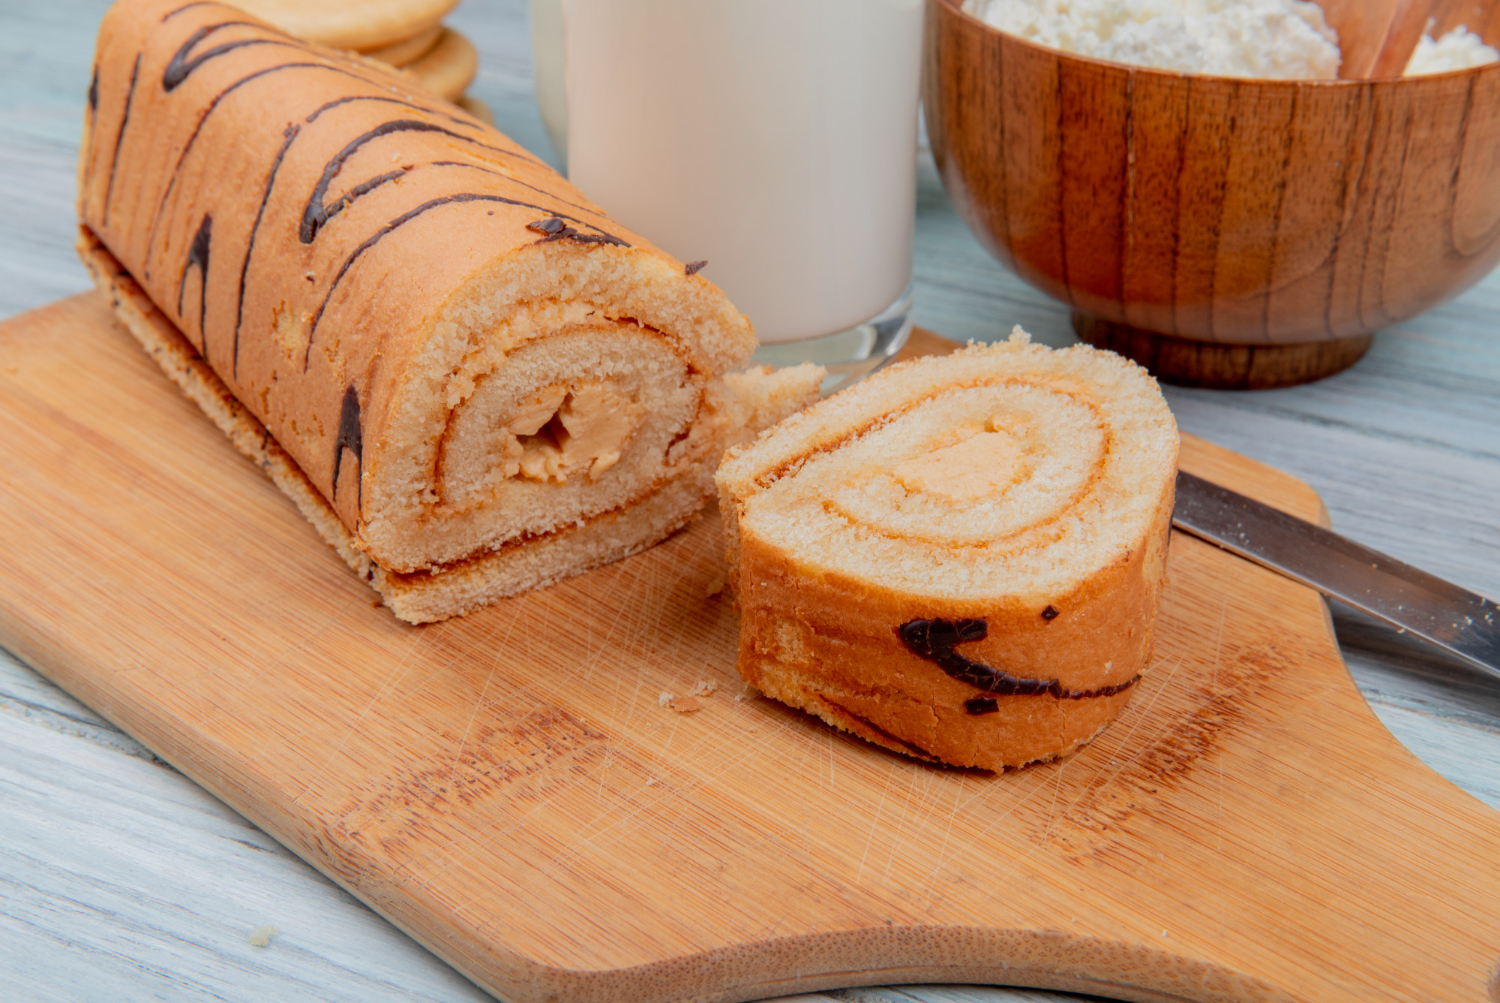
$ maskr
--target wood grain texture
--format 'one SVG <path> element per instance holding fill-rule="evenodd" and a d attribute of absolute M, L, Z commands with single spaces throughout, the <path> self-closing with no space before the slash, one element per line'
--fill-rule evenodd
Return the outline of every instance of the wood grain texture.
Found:
<path fill-rule="evenodd" d="M 953 204 L 986 246 L 1021 277 L 1085 315 L 1155 336 L 1237 346 L 1288 345 L 1359 338 L 1430 308 L 1484 277 L 1500 256 L 1500 93 L 1500 65 L 1440 76 L 1374 82 L 1247 80 L 1188 75 L 1111 63 L 1048 49 L 1001 32 L 962 12 L 958 0 L 929 0 L 923 99 L 934 157 Z M 1287 384 L 1305 376 L 1310 361 L 1347 366 L 1358 354 L 1336 352 L 1260 361 L 1262 377 L 1277 363 L 1287 366 Z M 1201 383 L 1225 362 L 1209 347 Z"/>
<path fill-rule="evenodd" d="M 1490 45 L 1500 32 L 1500 6 L 1489 0 L 1320 0 L 1329 24 L 1337 30 L 1344 59 L 1339 76 L 1346 79 L 1399 77 L 1403 74 L 1421 38 L 1431 24 L 1430 34 L 1435 39 L 1460 26 L 1466 27 Z"/>
<path fill-rule="evenodd" d="M 1406 42 L 1402 32 L 1408 13 L 1423 5 L 1423 0 L 1319 0 L 1327 22 L 1337 32 L 1341 58 L 1339 76 L 1344 79 L 1363 79 L 1386 75 L 1400 75 L 1406 64 L 1404 60 L 1393 74 L 1382 72 L 1398 57 L 1397 52 Z M 1422 31 L 1419 23 L 1416 36 L 1410 38 L 1404 53 L 1408 62 Z M 1402 37 L 1394 41 L 1393 34 Z"/>
<path fill-rule="evenodd" d="M 143 747 L 0 652 L 0 709 L 12 729 L 0 762 L 0 846 L 32 848 L 0 855 L 0 964 L 8 998 L 29 1003 L 303 999 L 430 999 L 467 1003 L 488 997 L 290 853 L 277 851 L 274 842 L 171 767 L 139 756 Z M 1500 425 L 1500 346 L 1492 321 L 1500 307 L 1500 276 L 1493 274 L 1475 288 L 1429 313 L 1384 330 L 1365 359 L 1339 377 L 1300 387 L 1248 394 L 1165 387 L 1181 427 L 1293 472 L 1318 488 L 1341 532 L 1493 596 L 1500 596 L 1500 458 L 1492 431 Z M 10 9 L 0 44 L 0 265 L 0 316 L 35 307 L 91 285 L 74 253 L 73 173 L 94 33 L 107 0 L 60 0 Z M 1336 606 L 1333 617 L 1350 670 L 1376 713 L 1408 748 L 1461 787 L 1500 809 L 1500 703 L 1488 681 Z M 963 339 L 994 340 L 1019 321 L 1038 339 L 1058 347 L 1074 342 L 1067 308 L 1005 270 L 977 241 L 952 209 L 925 150 L 919 163 L 915 314 L 918 323 Z M 465 0 L 450 18 L 482 51 L 475 91 L 494 107 L 503 131 L 546 158 L 549 145 L 532 99 L 525 4 L 519 0 Z M 1053 992 L 976 987 L 841 990 L 837 995 L 891 1001 L 1063 1001 Z M 281 928 L 269 948 L 246 954 L 247 929 L 265 921 Z M 31 776 L 50 778 L 37 787 L 37 810 L 21 810 Z M 139 863 L 156 861 L 144 895 Z"/>
<path fill-rule="evenodd" d="M 882 753 L 761 699 L 733 700 L 734 611 L 713 585 L 722 568 L 715 523 L 707 521 L 631 561 L 447 624 L 411 629 L 371 606 L 361 587 L 288 505 L 169 385 L 89 295 L 0 327 L 0 463 L 12 476 L 0 506 L 0 532 L 14 543 L 0 582 L 0 638 L 9 646 L 481 984 L 514 999 L 748 999 L 780 991 L 899 980 L 997 981 L 1107 992 L 1129 999 L 1483 1000 L 1500 948 L 1500 817 L 1442 781 L 1390 738 L 1349 683 L 1317 595 L 1186 537 L 1175 538 L 1155 668 L 1117 725 L 1065 763 L 1001 776 L 933 769 Z M 1322 509 L 1306 485 L 1206 444 L 1188 441 L 1184 466 L 1315 518 Z M 705 679 L 721 687 L 697 715 L 678 715 L 656 700 Z"/>
<path fill-rule="evenodd" d="M 1162 381 L 1182 386 L 1232 390 L 1260 390 L 1304 384 L 1335 374 L 1358 362 L 1373 345 L 1374 335 L 1285 345 L 1230 345 L 1164 336 L 1129 325 L 1112 323 L 1079 310 L 1073 314 L 1073 327 L 1081 340 L 1097 348 L 1113 351 L 1136 361 Z"/>

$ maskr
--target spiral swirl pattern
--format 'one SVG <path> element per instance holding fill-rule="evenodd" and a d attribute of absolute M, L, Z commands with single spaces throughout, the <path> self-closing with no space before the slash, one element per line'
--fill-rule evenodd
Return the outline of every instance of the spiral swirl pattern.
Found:
<path fill-rule="evenodd" d="M 741 673 L 769 693 L 892 749 L 961 765 L 1012 766 L 1064 754 L 1097 732 L 1123 705 L 1146 666 L 1165 560 L 1177 449 L 1177 428 L 1153 380 L 1131 362 L 1083 346 L 1054 352 L 1017 333 L 1010 342 L 897 366 L 781 424 L 752 446 L 733 452 L 717 474 L 742 609 Z"/>
<path fill-rule="evenodd" d="M 488 585 L 466 585 L 452 612 L 637 551 L 687 521 L 712 494 L 711 469 L 730 435 L 724 375 L 754 350 L 751 326 L 710 282 L 617 224 L 544 164 L 498 132 L 367 60 L 300 41 L 231 7 L 200 0 L 120 0 L 101 26 L 80 165 L 80 209 L 84 224 L 235 399 L 277 440 L 347 528 L 352 548 L 396 576 L 438 576 L 491 562 Z M 505 556 L 544 543 L 568 557 L 538 564 Z"/>

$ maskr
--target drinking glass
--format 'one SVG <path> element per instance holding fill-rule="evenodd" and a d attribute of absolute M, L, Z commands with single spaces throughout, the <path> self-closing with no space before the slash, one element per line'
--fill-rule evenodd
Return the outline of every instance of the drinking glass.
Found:
<path fill-rule="evenodd" d="M 922 12 L 920 0 L 562 0 L 568 178 L 616 219 L 684 261 L 707 260 L 703 270 L 753 323 L 762 345 L 756 359 L 781 364 L 812 360 L 831 368 L 829 388 L 869 372 L 899 350 L 909 334 Z"/>

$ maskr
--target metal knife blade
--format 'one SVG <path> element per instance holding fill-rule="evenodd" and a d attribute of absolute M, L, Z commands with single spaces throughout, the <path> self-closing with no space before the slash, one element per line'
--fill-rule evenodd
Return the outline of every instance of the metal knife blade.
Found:
<path fill-rule="evenodd" d="M 1317 526 L 1184 471 L 1177 474 L 1173 526 L 1355 607 L 1449 651 L 1500 678 L 1500 606 L 1451 583 Z"/>

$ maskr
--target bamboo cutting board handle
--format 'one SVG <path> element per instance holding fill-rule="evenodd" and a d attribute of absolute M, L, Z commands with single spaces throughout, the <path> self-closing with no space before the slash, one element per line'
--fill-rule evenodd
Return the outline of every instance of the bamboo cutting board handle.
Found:
<path fill-rule="evenodd" d="M 0 642 L 115 722 L 484 987 L 511 1001 L 734 1001 L 843 986 L 920 982 L 981 982 L 1049 987 L 1143 1002 L 1498 1003 L 1500 992 L 1500 817 L 1417 761 L 1375 718 L 1347 674 L 1317 594 L 1189 537 L 1174 535 L 1153 667 L 1121 718 L 1094 743 L 1062 762 L 1001 775 L 935 768 L 883 752 L 741 689 L 732 671 L 738 618 L 724 590 L 718 521 L 709 517 L 644 555 L 454 621 L 415 629 L 372 607 L 364 589 L 253 465 L 246 463 L 113 322 L 105 298 L 87 294 L 0 325 L 0 539 Z M 1314 520 L 1323 510 L 1315 492 L 1289 476 L 1187 436 L 1183 468 Z M 677 714 L 657 698 L 714 683 L 697 714 Z M 952 347 L 922 335 L 912 350 Z"/>

